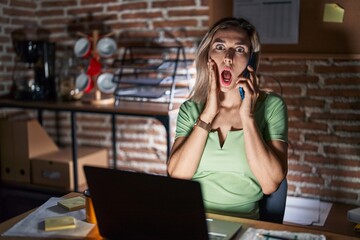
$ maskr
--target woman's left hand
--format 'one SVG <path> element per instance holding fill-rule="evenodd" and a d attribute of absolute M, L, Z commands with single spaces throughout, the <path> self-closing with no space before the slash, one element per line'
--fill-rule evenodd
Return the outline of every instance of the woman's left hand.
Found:
<path fill-rule="evenodd" d="M 237 88 L 242 87 L 245 93 L 245 96 L 242 102 L 240 109 L 240 117 L 243 119 L 249 117 L 253 117 L 257 100 L 258 99 L 260 94 L 259 85 L 259 79 L 254 70 L 251 66 L 247 66 L 247 70 L 249 71 L 249 78 L 240 77 L 238 80 L 237 84 Z"/>

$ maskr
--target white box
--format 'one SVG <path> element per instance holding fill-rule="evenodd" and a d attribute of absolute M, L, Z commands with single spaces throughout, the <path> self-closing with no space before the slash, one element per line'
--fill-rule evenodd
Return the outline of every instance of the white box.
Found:
<path fill-rule="evenodd" d="M 349 210 L 347 216 L 349 221 L 357 223 L 360 223 L 360 207 L 358 208 L 354 208 L 356 209 Z"/>
<path fill-rule="evenodd" d="M 32 179 L 33 184 L 57 188 L 65 190 L 74 190 L 73 164 L 72 155 L 72 148 L 66 148 L 58 151 L 47 154 L 41 155 L 31 159 Z M 89 165 L 101 167 L 108 167 L 108 152 L 106 148 L 88 147 L 78 147 L 77 169 L 78 179 L 78 186 L 82 188 L 86 187 L 86 178 L 83 169 L 83 165 Z"/>

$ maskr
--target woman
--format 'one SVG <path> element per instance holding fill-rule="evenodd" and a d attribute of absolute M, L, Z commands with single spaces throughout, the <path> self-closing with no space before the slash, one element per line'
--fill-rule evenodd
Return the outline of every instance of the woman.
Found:
<path fill-rule="evenodd" d="M 287 112 L 286 105 L 280 96 L 273 93 L 267 93 L 259 90 L 259 79 L 254 70 L 259 65 L 260 42 L 255 28 L 244 19 L 228 18 L 219 21 L 210 29 L 201 42 L 196 57 L 196 82 L 190 99 L 182 104 L 178 115 L 175 141 L 173 145 L 168 163 L 168 172 L 171 177 L 196 180 L 200 182 L 202 187 L 204 202 L 207 211 L 255 219 L 259 218 L 259 211 L 258 202 L 264 194 L 269 194 L 275 191 L 287 173 Z M 243 100 L 239 92 L 240 87 L 245 92 Z M 248 65 L 251 56 L 254 68 Z M 245 77 L 245 70 L 249 71 L 249 76 Z"/>

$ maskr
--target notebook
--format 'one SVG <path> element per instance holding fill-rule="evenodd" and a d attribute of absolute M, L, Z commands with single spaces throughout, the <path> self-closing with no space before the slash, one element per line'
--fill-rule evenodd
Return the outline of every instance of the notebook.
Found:
<path fill-rule="evenodd" d="M 84 169 L 94 208 L 100 233 L 103 237 L 111 239 L 185 239 L 207 240 L 210 239 L 231 239 L 241 227 L 241 223 L 237 223 L 218 220 L 206 220 L 200 184 L 196 181 L 176 179 L 164 176 L 153 175 L 112 169 L 84 166 Z"/>

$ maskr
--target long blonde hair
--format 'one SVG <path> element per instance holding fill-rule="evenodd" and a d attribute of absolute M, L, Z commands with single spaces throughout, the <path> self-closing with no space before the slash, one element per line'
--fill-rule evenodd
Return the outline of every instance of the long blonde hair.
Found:
<path fill-rule="evenodd" d="M 254 26 L 244 19 L 240 18 L 224 18 L 219 21 L 213 25 L 205 35 L 199 45 L 197 52 L 195 61 L 196 63 L 196 81 L 194 86 L 190 95 L 190 99 L 198 103 L 202 103 L 206 102 L 209 86 L 209 77 L 207 63 L 208 59 L 208 55 L 210 47 L 213 37 L 217 31 L 221 29 L 236 28 L 242 29 L 246 31 L 250 39 L 251 43 L 251 54 L 256 53 L 255 58 L 256 56 L 255 62 L 256 68 L 258 68 L 260 56 L 260 42 L 258 34 Z"/>

